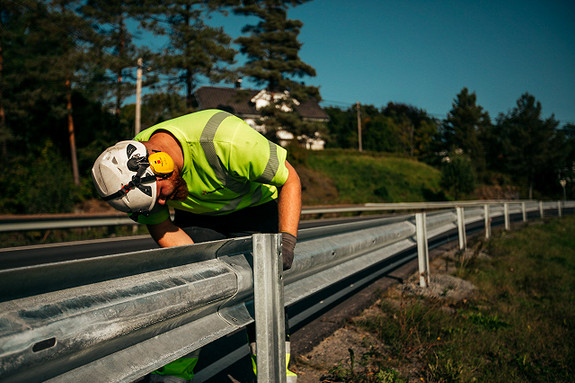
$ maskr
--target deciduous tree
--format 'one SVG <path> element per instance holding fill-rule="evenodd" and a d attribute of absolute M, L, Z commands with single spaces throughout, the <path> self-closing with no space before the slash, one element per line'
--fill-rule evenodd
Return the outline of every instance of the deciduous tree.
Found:
<path fill-rule="evenodd" d="M 468 156 L 461 149 L 457 149 L 448 153 L 448 156 L 444 157 L 444 161 L 441 167 L 441 178 L 440 183 L 443 189 L 449 192 L 455 200 L 459 200 L 473 191 L 475 187 L 475 173 L 473 165 Z"/>
<path fill-rule="evenodd" d="M 430 155 L 437 135 L 438 125 L 436 121 L 428 115 L 426 111 L 410 105 L 390 102 L 383 110 L 383 114 L 391 118 L 396 126 L 397 138 L 401 143 L 403 147 L 403 152 L 411 157 L 425 158 Z"/>

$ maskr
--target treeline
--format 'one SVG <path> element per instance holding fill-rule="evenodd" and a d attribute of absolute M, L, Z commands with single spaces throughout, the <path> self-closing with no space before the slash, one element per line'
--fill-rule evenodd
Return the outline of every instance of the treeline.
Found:
<path fill-rule="evenodd" d="M 158 0 L 119 1 L 97 0 L 0 0 L 0 152 L 3 156 L 4 171 L 0 175 L 0 213 L 32 213 L 69 211 L 75 203 L 89 197 L 93 194 L 89 173 L 92 163 L 102 149 L 119 140 L 131 138 L 134 133 L 134 104 L 128 101 L 136 92 L 138 61 L 142 59 L 143 85 L 146 95 L 143 100 L 141 126 L 145 128 L 165 119 L 195 110 L 193 94 L 200 83 L 232 82 L 240 78 L 248 78 L 257 85 L 275 91 L 289 90 L 292 95 L 302 98 L 320 96 L 317 88 L 306 86 L 296 79 L 315 75 L 315 70 L 300 60 L 298 36 L 303 23 L 287 18 L 287 9 L 310 0 L 188 0 L 173 2 Z M 221 26 L 210 25 L 209 20 L 214 14 L 248 16 L 254 23 L 245 26 L 243 35 L 234 41 Z M 266 112 L 270 127 L 275 118 L 275 107 Z M 244 59 L 244 66 L 235 65 L 240 54 Z M 293 118 L 284 118 L 283 123 L 296 122 Z M 151 42 L 163 42 L 158 46 Z"/>
<path fill-rule="evenodd" d="M 315 76 L 315 70 L 299 58 L 301 21 L 287 19 L 288 9 L 310 0 L 185 0 L 176 2 L 140 0 L 113 1 L 103 0 L 0 0 L 0 152 L 3 157 L 3 170 L 0 174 L 0 213 L 50 213 L 70 211 L 75 203 L 94 196 L 89 172 L 94 160 L 103 149 L 117 141 L 133 137 L 137 68 L 143 72 L 142 128 L 196 110 L 193 95 L 200 83 L 233 82 L 240 78 L 248 79 L 257 86 L 276 92 L 288 91 L 297 100 L 313 97 L 320 101 L 319 88 L 305 85 L 302 79 Z M 561 192 L 558 180 L 564 178 L 570 191 L 573 169 L 573 125 L 559 127 L 554 118 L 542 119 L 540 104 L 529 94 L 522 95 L 513 111 L 492 120 L 476 102 L 475 94 L 465 89 L 457 97 L 446 121 L 440 121 L 414 106 L 391 103 L 384 107 L 360 106 L 363 150 L 399 154 L 419 159 L 444 169 L 444 184 L 455 198 L 468 196 L 477 184 L 519 185 L 521 197 L 558 197 Z M 321 132 L 329 147 L 358 148 L 357 111 L 354 105 L 348 109 L 326 108 L 332 120 Z M 285 113 L 272 104 L 262 114 L 268 129 L 284 128 L 300 135 L 312 136 L 319 126 L 304 122 L 294 113 Z M 211 16 L 231 14 L 249 17 L 240 37 L 234 41 L 222 27 L 209 24 Z M 280 98 L 279 103 L 291 102 Z"/>
<path fill-rule="evenodd" d="M 501 196 L 487 193 L 479 195 L 473 193 L 479 185 L 487 189 L 502 188 L 513 192 L 505 196 L 524 198 L 562 198 L 568 195 L 571 199 L 575 177 L 575 124 L 562 125 L 552 116 L 546 119 L 542 115 L 542 106 L 533 95 L 526 93 L 520 96 L 515 105 L 508 113 L 499 115 L 493 120 L 478 102 L 475 93 L 463 88 L 453 101 L 452 108 L 443 120 L 432 117 L 425 111 L 414 106 L 390 102 L 387 106 L 380 108 L 361 104 L 359 112 L 359 124 L 361 128 L 361 145 L 363 150 L 393 153 L 418 159 L 442 169 L 442 186 L 453 198 Z M 347 109 L 335 108 L 326 108 L 331 120 L 328 124 L 327 147 L 354 149 L 359 149 L 358 109 L 355 105 Z"/>

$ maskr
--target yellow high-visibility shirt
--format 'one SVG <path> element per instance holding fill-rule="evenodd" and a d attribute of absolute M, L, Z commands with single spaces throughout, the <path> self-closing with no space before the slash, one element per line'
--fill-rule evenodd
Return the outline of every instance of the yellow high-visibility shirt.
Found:
<path fill-rule="evenodd" d="M 169 201 L 167 206 L 197 214 L 216 215 L 224 215 L 248 207 L 260 205 L 278 198 L 278 189 L 286 182 L 289 172 L 285 164 L 287 154 L 285 149 L 271 142 L 238 117 L 220 110 L 206 110 L 186 115 L 157 124 L 143 131 L 133 139 L 140 141 L 148 141 L 154 132 L 161 130 L 169 132 L 178 140 L 183 151 L 184 163 L 182 175 L 188 186 L 188 197 L 183 201 Z M 169 218 L 169 207 L 157 205 L 148 217 L 141 215 L 136 217 L 138 222 L 148 224 L 159 223 Z"/>

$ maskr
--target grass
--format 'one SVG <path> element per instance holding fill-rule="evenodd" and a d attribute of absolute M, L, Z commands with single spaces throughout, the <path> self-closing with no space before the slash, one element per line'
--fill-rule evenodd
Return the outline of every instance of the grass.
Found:
<path fill-rule="evenodd" d="M 477 244 L 477 249 L 489 257 L 475 257 L 458 268 L 456 274 L 474 284 L 478 288 L 473 297 L 459 302 L 391 292 L 385 293 L 376 316 L 356 320 L 353 325 L 377 336 L 384 346 L 376 347 L 364 355 L 351 358 L 364 361 L 363 365 L 339 365 L 331 371 L 331 381 L 364 382 L 404 382 L 413 381 L 438 382 L 575 382 L 575 234 L 575 216 L 553 219 L 512 232 L 498 232 L 490 241 Z M 358 374 L 358 369 L 368 373 Z"/>
<path fill-rule="evenodd" d="M 341 150 L 327 150 L 311 153 L 307 159 L 307 166 L 313 170 L 321 172 L 333 181 L 338 192 L 338 203 L 394 202 L 420 202 L 447 199 L 439 186 L 440 174 L 439 170 L 418 161 L 406 158 L 381 155 L 370 153 L 358 154 L 357 152 Z"/>

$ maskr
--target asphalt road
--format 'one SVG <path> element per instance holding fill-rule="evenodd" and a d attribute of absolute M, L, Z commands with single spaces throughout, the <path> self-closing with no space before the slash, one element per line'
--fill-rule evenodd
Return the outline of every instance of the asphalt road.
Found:
<path fill-rule="evenodd" d="M 0 248 L 0 270 L 34 265 L 52 262 L 57 262 L 75 259 L 81 259 L 90 258 L 114 254 L 159 248 L 149 235 L 140 235 L 137 236 L 70 242 L 7 248 Z M 346 223 L 381 218 L 381 215 L 372 215 L 364 217 L 342 218 L 325 220 L 301 221 L 299 229 L 302 229 Z"/>

